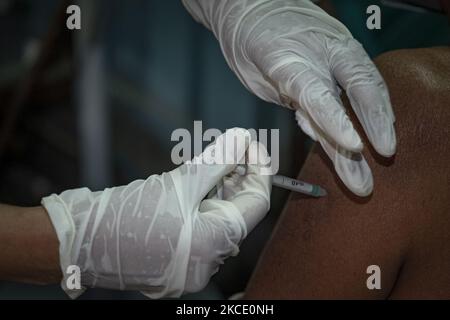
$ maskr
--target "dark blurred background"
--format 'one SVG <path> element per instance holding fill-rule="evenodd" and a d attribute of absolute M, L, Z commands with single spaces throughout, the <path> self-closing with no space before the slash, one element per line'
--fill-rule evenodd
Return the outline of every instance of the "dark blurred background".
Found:
<path fill-rule="evenodd" d="M 210 128 L 226 129 L 234 127 L 280 129 L 280 173 L 290 176 L 296 176 L 312 143 L 298 129 L 292 112 L 264 102 L 247 92 L 227 66 L 218 43 L 210 32 L 193 20 L 178 0 L 86 0 L 76 1 L 54 0 L 0 0 L 0 202 L 23 206 L 38 205 L 43 196 L 82 186 L 97 190 L 110 186 L 126 184 L 135 179 L 173 169 L 170 154 L 175 143 L 170 140 L 172 131 L 178 128 L 192 129 L 194 120 L 203 120 L 203 130 Z M 371 4 L 381 5 L 380 1 L 335 0 L 321 2 L 322 7 L 345 23 L 372 57 L 389 50 L 450 44 L 447 17 L 434 13 L 423 13 L 382 6 L 382 30 L 370 31 L 366 28 L 366 8 Z M 286 191 L 274 189 L 271 210 L 264 222 L 245 240 L 238 257 L 229 259 L 203 292 L 187 297 L 208 299 L 225 298 L 244 289 L 253 269 L 288 196 Z M 0 298 L 67 299 L 59 286 L 40 287 L 0 282 Z M 96 289 L 87 291 L 80 299 L 145 299 L 139 292 L 118 292 Z M 71 3 L 81 6 L 82 30 L 69 31 L 66 27 L 66 9 Z"/>

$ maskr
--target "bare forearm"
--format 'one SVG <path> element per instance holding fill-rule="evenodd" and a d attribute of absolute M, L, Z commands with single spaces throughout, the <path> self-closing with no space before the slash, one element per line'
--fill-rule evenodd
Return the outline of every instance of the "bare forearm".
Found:
<path fill-rule="evenodd" d="M 47 284 L 60 282 L 61 276 L 61 272 L 59 266 L 58 239 L 51 222 L 46 211 L 43 207 L 36 207 L 24 208 L 0 204 L 0 280 L 23 282 L 37 284 Z"/>

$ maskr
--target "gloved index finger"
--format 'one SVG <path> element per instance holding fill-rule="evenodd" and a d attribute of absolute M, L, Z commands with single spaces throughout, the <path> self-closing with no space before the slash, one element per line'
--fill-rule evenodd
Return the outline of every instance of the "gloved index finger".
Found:
<path fill-rule="evenodd" d="M 217 138 L 215 142 L 208 146 L 203 153 L 189 162 L 170 172 L 172 179 L 177 190 L 178 197 L 191 207 L 199 203 L 223 177 L 232 172 L 237 165 L 245 160 L 245 153 L 251 141 L 251 136 L 248 130 L 237 128 L 227 130 L 227 131 Z"/>
<path fill-rule="evenodd" d="M 268 211 L 270 206 L 270 197 L 272 176 L 266 174 L 265 168 L 270 162 L 270 158 L 264 145 L 253 140 L 248 149 L 246 170 L 236 170 L 237 174 L 223 178 L 223 200 L 228 201 L 236 207 L 242 216 L 246 224 L 248 233 L 258 224 Z M 237 168 L 243 168 L 241 165 Z"/>
<path fill-rule="evenodd" d="M 331 160 L 338 175 L 347 188 L 355 194 L 359 196 L 367 196 L 373 191 L 373 179 L 371 171 L 364 157 L 361 153 L 353 153 L 343 148 L 334 142 L 328 139 L 323 133 L 309 118 L 308 114 L 296 111 L 296 117 L 299 124 L 302 128 L 306 127 L 310 133 L 308 133 L 314 140 L 319 142 L 325 152 Z"/>

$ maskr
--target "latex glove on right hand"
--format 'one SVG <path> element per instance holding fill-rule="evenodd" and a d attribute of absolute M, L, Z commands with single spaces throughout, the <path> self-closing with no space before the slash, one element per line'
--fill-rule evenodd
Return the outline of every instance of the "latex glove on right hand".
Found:
<path fill-rule="evenodd" d="M 150 298 L 178 297 L 184 293 L 198 291 L 205 287 L 211 277 L 227 257 L 238 254 L 240 243 L 264 217 L 270 207 L 271 176 L 260 174 L 260 169 L 269 163 L 270 159 L 263 145 L 251 141 L 250 132 L 242 129 L 231 129 L 216 139 L 215 143 L 207 147 L 202 155 L 170 172 L 135 181 L 126 186 L 112 188 L 99 192 L 92 192 L 86 188 L 66 191 L 59 195 L 52 195 L 43 199 L 42 203 L 48 212 L 60 242 L 60 260 L 63 273 L 67 278 L 66 270 L 69 265 L 77 265 L 81 270 L 81 284 L 85 287 L 95 287 L 125 290 L 140 290 Z M 250 159 L 246 175 L 242 177 L 233 173 L 238 162 L 245 158 Z M 64 278 L 61 285 L 73 299 L 81 294 L 82 290 L 68 290 Z M 220 195 L 212 193 L 210 199 L 204 199 L 218 184 L 225 191 Z"/>
<path fill-rule="evenodd" d="M 392 156 L 396 150 L 395 120 L 387 88 L 381 75 L 362 47 L 345 26 L 308 0 L 182 0 L 185 6 L 197 20 L 213 31 L 219 41 L 228 64 L 247 88 L 263 100 L 281 105 L 295 110 L 298 123 L 304 132 L 320 143 L 332 161 L 340 178 L 351 191 L 360 196 L 369 195 L 373 189 L 373 179 L 371 171 L 361 152 L 363 148 L 363 143 L 346 113 L 340 98 L 340 86 L 346 90 L 352 106 L 370 141 L 378 153 L 384 156 Z"/>

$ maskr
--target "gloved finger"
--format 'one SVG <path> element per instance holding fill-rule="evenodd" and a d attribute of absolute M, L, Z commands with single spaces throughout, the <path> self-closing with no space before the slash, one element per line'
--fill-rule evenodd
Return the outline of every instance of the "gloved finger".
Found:
<path fill-rule="evenodd" d="M 362 150 L 363 146 L 362 142 L 352 123 L 346 113 L 338 94 L 335 84 L 329 79 L 326 79 L 330 76 L 322 74 L 307 62 L 302 62 L 299 57 L 292 56 L 291 59 L 286 59 L 284 63 L 276 63 L 275 66 L 267 70 L 267 75 L 278 87 L 281 96 L 286 100 L 286 97 L 294 103 L 298 103 L 299 107 L 306 111 L 315 123 L 328 137 L 347 150 L 358 152 Z"/>
<path fill-rule="evenodd" d="M 236 165 L 245 161 L 245 153 L 251 141 L 251 136 L 248 130 L 237 128 L 228 130 L 216 139 L 215 142 L 208 146 L 202 154 L 169 173 L 177 190 L 178 197 L 188 206 L 198 204 L 217 183 L 234 169 Z"/>
<path fill-rule="evenodd" d="M 355 194 L 362 197 L 370 195 L 373 190 L 373 178 L 371 170 L 362 154 L 348 151 L 339 146 L 329 142 L 324 137 L 320 137 L 319 141 L 321 145 L 334 164 L 334 167 L 338 175 L 347 188 Z"/>
<path fill-rule="evenodd" d="M 346 91 L 352 106 L 368 137 L 373 146 L 378 153 L 384 156 L 391 156 L 395 153 L 397 141 L 394 127 L 395 117 L 392 108 L 387 87 L 380 73 L 363 48 L 355 39 L 350 39 L 344 44 L 335 41 L 330 45 L 331 49 L 330 61 L 335 78 Z"/>
<path fill-rule="evenodd" d="M 249 145 L 246 156 L 247 162 L 245 175 L 241 176 L 235 171 L 231 172 L 222 179 L 221 187 L 223 191 L 220 198 L 215 191 L 210 193 L 211 198 L 201 201 L 195 225 L 191 255 L 197 257 L 195 263 L 199 272 L 199 279 L 207 279 L 218 270 L 218 266 L 229 256 L 237 255 L 239 251 L 239 244 L 263 218 L 268 211 L 270 206 L 271 176 L 264 174 L 266 166 L 271 162 L 265 146 L 255 141 Z M 191 287 L 198 288 L 202 287 L 206 283 L 199 281 L 193 281 L 189 276 L 186 283 L 196 283 Z"/>
<path fill-rule="evenodd" d="M 201 248 L 208 254 L 201 254 L 202 258 L 208 257 L 206 265 L 215 266 L 222 263 L 223 259 L 231 255 L 236 255 L 239 251 L 239 244 L 263 217 L 268 212 L 270 204 L 271 176 L 264 175 L 266 166 L 270 164 L 270 158 L 263 144 L 253 141 L 247 150 L 246 157 L 245 174 L 238 173 L 238 170 L 234 170 L 224 177 L 215 189 L 210 192 L 208 199 L 202 201 L 200 206 L 196 225 L 201 231 L 195 234 L 201 234 L 204 239 L 196 247 Z"/>
<path fill-rule="evenodd" d="M 347 188 L 355 194 L 362 197 L 370 194 L 373 190 L 373 177 L 370 169 L 364 157 L 361 153 L 354 153 L 344 149 L 335 143 L 329 141 L 320 131 L 317 127 L 314 127 L 307 115 L 297 111 L 296 118 L 301 127 L 307 127 L 311 134 L 314 140 L 318 141 L 332 162 L 338 175 Z"/>
<path fill-rule="evenodd" d="M 272 177 L 267 169 L 270 164 L 270 158 L 264 145 L 253 140 L 248 149 L 246 171 L 245 175 L 233 173 L 223 179 L 223 200 L 230 202 L 236 207 L 242 216 L 249 232 L 264 218 L 270 207 L 270 196 L 272 183 Z"/>

